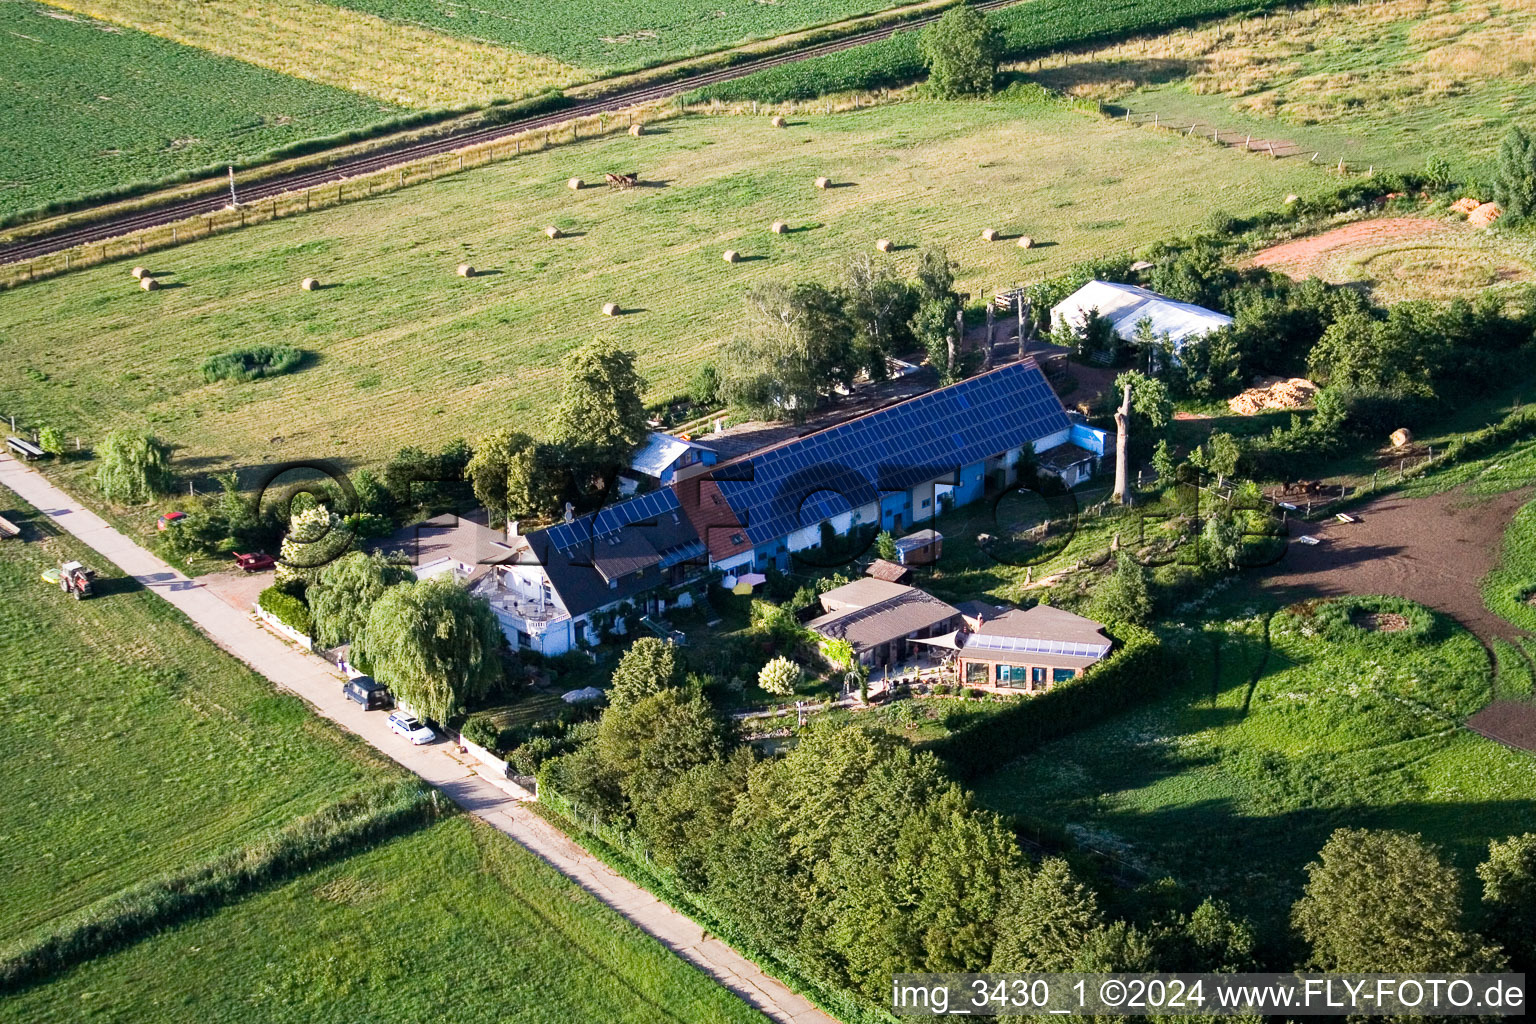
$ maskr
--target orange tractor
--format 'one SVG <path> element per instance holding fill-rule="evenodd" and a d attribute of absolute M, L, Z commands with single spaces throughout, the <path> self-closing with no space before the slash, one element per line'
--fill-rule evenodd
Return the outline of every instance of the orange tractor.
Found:
<path fill-rule="evenodd" d="M 73 596 L 77 601 L 93 595 L 95 572 L 76 560 L 62 564 L 58 572 L 58 583 L 62 591 Z"/>

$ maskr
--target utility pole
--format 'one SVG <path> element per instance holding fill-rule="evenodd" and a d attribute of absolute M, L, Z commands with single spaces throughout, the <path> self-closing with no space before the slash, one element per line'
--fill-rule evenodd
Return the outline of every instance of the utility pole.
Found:
<path fill-rule="evenodd" d="M 1128 382 L 1124 388 L 1123 403 L 1116 412 L 1114 417 L 1117 433 L 1116 472 L 1113 496 L 1117 503 L 1128 506 L 1131 502 L 1128 474 L 1129 429 L 1131 402 L 1131 386 Z"/>

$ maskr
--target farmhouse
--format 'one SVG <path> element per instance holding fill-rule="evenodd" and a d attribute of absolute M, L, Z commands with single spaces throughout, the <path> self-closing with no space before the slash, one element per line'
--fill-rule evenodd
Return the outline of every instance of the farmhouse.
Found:
<path fill-rule="evenodd" d="M 713 466 L 719 457 L 713 449 L 686 438 L 659 432 L 651 432 L 646 442 L 631 459 L 630 468 L 632 473 L 657 484 L 666 485 L 674 481 L 678 472 L 694 465 Z"/>
<path fill-rule="evenodd" d="M 1097 622 L 1052 606 L 1038 605 L 1027 610 L 1009 610 L 993 618 L 980 617 L 974 629 L 964 628 L 935 642 L 936 646 L 954 647 L 959 680 L 968 686 L 988 686 L 1039 693 L 1062 681 L 1072 679 L 1108 654 L 1112 643 Z"/>
<path fill-rule="evenodd" d="M 473 584 L 487 574 L 495 564 L 512 559 L 513 550 L 502 533 L 483 524 L 449 513 L 401 529 L 373 547 L 378 551 L 390 554 L 402 554 L 409 563 L 418 579 L 429 579 L 450 574 L 461 583 Z"/>
<path fill-rule="evenodd" d="M 1106 447 L 1105 433 L 1071 421 L 1034 361 L 1024 360 L 748 455 L 691 472 L 669 459 L 661 469 L 673 473 L 671 483 L 569 522 L 506 540 L 515 557 L 481 577 L 478 588 L 490 601 L 514 645 L 552 655 L 595 640 L 604 629 L 626 627 L 621 611 L 655 615 L 693 600 L 689 592 L 705 568 L 738 573 L 789 568 L 792 554 L 819 549 L 841 537 L 887 529 L 899 534 L 948 508 L 972 502 L 1015 484 L 1024 447 L 1044 456 L 1065 445 Z M 936 547 L 939 535 L 929 531 L 913 548 Z M 663 457 L 687 458 L 683 451 L 658 442 Z"/>
<path fill-rule="evenodd" d="M 918 589 L 873 578 L 864 578 L 823 593 L 820 600 L 825 613 L 807 623 L 807 628 L 828 639 L 845 640 L 852 645 L 862 665 L 877 668 L 905 660 L 911 652 L 911 641 L 952 633 L 961 626 L 963 619 L 958 609 Z"/>
<path fill-rule="evenodd" d="M 1109 321 L 1116 335 L 1126 342 L 1134 341 L 1140 323 L 1144 320 L 1150 321 L 1154 337 L 1167 339 L 1176 353 L 1186 344 L 1232 323 L 1233 317 L 1195 305 L 1176 301 L 1139 286 L 1096 280 L 1092 280 L 1051 308 L 1051 322 L 1053 330 L 1064 324 L 1075 329 L 1080 328 L 1091 311 L 1096 310 L 1101 317 Z"/>

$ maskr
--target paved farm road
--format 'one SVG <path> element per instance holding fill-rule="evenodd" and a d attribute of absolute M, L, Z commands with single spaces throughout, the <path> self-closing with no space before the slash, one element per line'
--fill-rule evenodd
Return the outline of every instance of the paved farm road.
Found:
<path fill-rule="evenodd" d="M 834 1019 L 647 891 L 622 877 L 507 793 L 472 771 L 467 759 L 460 761 L 455 746 L 443 742 L 415 748 L 387 729 L 383 713 L 366 713 L 342 695 L 339 675 L 325 660 L 294 648 L 106 523 L 37 473 L 7 455 L 0 455 L 0 482 L 135 579 L 178 608 L 221 647 L 279 686 L 302 697 L 320 714 L 357 735 L 446 794 L 468 812 L 501 830 L 678 954 L 778 1022 L 789 1024 L 835 1024 Z"/>

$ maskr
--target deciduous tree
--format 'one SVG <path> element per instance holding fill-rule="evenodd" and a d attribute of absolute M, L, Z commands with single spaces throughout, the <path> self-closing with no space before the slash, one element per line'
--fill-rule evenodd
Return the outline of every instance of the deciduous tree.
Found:
<path fill-rule="evenodd" d="M 415 576 L 408 567 L 391 561 L 384 554 L 353 551 L 325 566 L 306 593 L 314 624 L 316 642 L 327 648 L 360 638 L 374 605 L 389 587 L 412 580 Z"/>
<path fill-rule="evenodd" d="M 124 504 L 142 504 L 169 490 L 175 479 L 169 465 L 170 449 L 152 435 L 125 430 L 114 430 L 107 434 L 96 451 L 98 462 L 95 482 L 108 500 Z"/>
<path fill-rule="evenodd" d="M 679 686 L 681 682 L 681 667 L 678 662 L 676 645 L 656 637 L 640 637 L 633 642 L 622 657 L 614 672 L 608 694 L 610 705 L 616 708 L 632 704 L 671 688 Z"/>
<path fill-rule="evenodd" d="M 1497 160 L 1493 194 L 1494 199 L 1511 219 L 1524 219 L 1536 213 L 1536 140 L 1524 127 L 1517 125 L 1509 129 L 1501 144 Z"/>
<path fill-rule="evenodd" d="M 634 353 L 623 350 L 612 340 L 598 339 L 571 352 L 564 361 L 565 382 L 555 424 L 557 438 L 581 449 L 596 461 L 608 465 L 623 465 L 648 433 L 643 396 L 645 382 L 636 369 Z"/>
<path fill-rule="evenodd" d="M 1001 36 L 983 14 L 965 4 L 950 9 L 921 36 L 920 45 L 929 74 L 929 89 L 940 98 L 990 94 L 995 88 L 999 62 L 1003 48 Z"/>
<path fill-rule="evenodd" d="M 388 588 L 374 604 L 362 635 L 361 647 L 379 679 L 391 687 L 396 696 L 423 715 L 445 723 L 467 705 L 491 691 L 501 680 L 500 652 L 505 641 L 490 606 L 449 579 L 442 578 L 413 583 L 402 583 Z"/>

